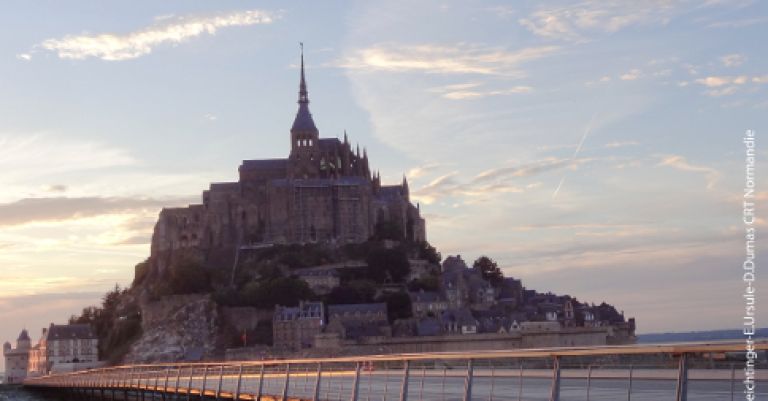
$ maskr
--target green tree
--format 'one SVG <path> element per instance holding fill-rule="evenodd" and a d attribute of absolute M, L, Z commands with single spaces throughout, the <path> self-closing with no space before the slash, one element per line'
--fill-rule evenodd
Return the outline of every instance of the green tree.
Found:
<path fill-rule="evenodd" d="M 285 306 L 296 306 L 300 300 L 314 299 L 315 295 L 306 283 L 302 280 L 289 277 L 281 277 L 271 280 L 256 282 L 252 282 L 245 285 L 241 292 L 242 299 L 246 304 L 259 307 L 270 307 L 277 304 Z"/>
<path fill-rule="evenodd" d="M 384 282 L 388 278 L 395 282 L 402 282 L 410 272 L 410 265 L 405 251 L 399 248 L 389 249 L 380 248 L 370 252 L 366 258 L 368 273 L 371 278 L 380 283 Z"/>
<path fill-rule="evenodd" d="M 409 295 L 403 291 L 382 294 L 377 300 L 379 302 L 383 302 L 387 304 L 387 311 L 390 322 L 400 319 L 408 318 L 412 316 L 411 301 Z"/>
<path fill-rule="evenodd" d="M 474 262 L 473 267 L 474 268 L 480 271 L 484 279 L 488 280 L 492 286 L 497 287 L 503 283 L 504 277 L 503 273 L 495 261 L 486 256 L 482 256 Z"/>
<path fill-rule="evenodd" d="M 326 297 L 326 304 L 343 304 L 366 303 L 373 302 L 377 288 L 376 283 L 369 280 L 351 280 L 340 286 L 333 289 Z"/>
<path fill-rule="evenodd" d="M 182 294 L 203 293 L 211 290 L 211 284 L 209 275 L 202 264 L 192 258 L 182 258 L 171 266 L 168 279 L 168 287 L 172 294 Z"/>

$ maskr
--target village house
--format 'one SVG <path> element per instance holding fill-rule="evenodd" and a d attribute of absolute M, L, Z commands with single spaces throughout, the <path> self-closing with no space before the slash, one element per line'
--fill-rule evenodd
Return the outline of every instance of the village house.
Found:
<path fill-rule="evenodd" d="M 300 301 L 298 307 L 291 307 L 276 305 L 273 318 L 273 345 L 277 348 L 296 350 L 312 347 L 314 342 L 314 336 L 321 332 L 322 328 L 325 323 L 325 316 L 322 302 L 316 302 Z"/>

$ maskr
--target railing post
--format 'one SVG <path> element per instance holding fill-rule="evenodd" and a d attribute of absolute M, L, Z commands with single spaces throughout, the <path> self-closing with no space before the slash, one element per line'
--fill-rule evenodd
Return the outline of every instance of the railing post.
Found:
<path fill-rule="evenodd" d="M 208 365 L 205 365 L 203 373 L 203 377 L 201 386 L 200 395 L 201 400 L 205 399 L 204 398 L 206 389 L 208 372 Z"/>
<path fill-rule="evenodd" d="M 677 382 L 676 395 L 676 401 L 687 401 L 688 368 L 687 363 L 687 354 L 683 352 L 680 356 Z"/>
<path fill-rule="evenodd" d="M 219 377 L 218 384 L 215 396 L 215 399 L 218 400 L 220 399 L 220 394 L 222 389 L 223 379 L 224 369 L 224 365 L 220 365 Z"/>
<path fill-rule="evenodd" d="M 351 391 L 351 394 L 350 401 L 357 401 L 359 390 L 359 380 L 360 376 L 361 364 L 360 362 L 356 362 L 355 374 L 354 376 L 353 383 Z"/>
<path fill-rule="evenodd" d="M 732 363 L 731 370 L 730 383 L 731 401 L 734 401 L 735 393 L 735 367 Z"/>
<path fill-rule="evenodd" d="M 591 383 L 592 374 L 592 370 L 593 368 L 591 364 L 588 366 L 587 379 L 587 387 L 586 391 L 587 391 L 586 397 L 586 401 L 590 401 Z"/>
<path fill-rule="evenodd" d="M 550 401 L 559 401 L 561 372 L 560 369 L 560 360 L 558 356 L 555 355 L 553 365 L 553 375 L 551 391 Z"/>
<path fill-rule="evenodd" d="M 631 401 L 631 397 L 633 381 L 633 367 L 630 363 L 628 377 L 627 401 Z"/>
<path fill-rule="evenodd" d="M 165 370 L 165 376 L 163 390 L 164 394 L 166 391 L 167 393 L 169 380 L 170 370 L 170 366 L 167 366 Z"/>
<path fill-rule="evenodd" d="M 255 401 L 260 401 L 262 393 L 263 387 L 264 378 L 265 370 L 265 365 L 262 363 L 260 370 L 259 380 L 257 388 L 257 392 L 255 397 Z"/>
<path fill-rule="evenodd" d="M 158 371 L 154 371 L 153 373 L 155 378 L 154 383 L 153 389 L 153 393 L 157 393 L 158 391 L 159 382 L 160 372 Z M 154 399 L 154 394 L 153 397 Z"/>
<path fill-rule="evenodd" d="M 410 361 L 406 360 L 404 363 L 403 377 L 402 384 L 401 388 L 400 401 L 407 401 L 408 386 L 409 376 Z"/>
<path fill-rule="evenodd" d="M 465 381 L 464 392 L 464 396 L 463 401 L 472 401 L 472 395 L 473 373 L 473 359 L 469 359 L 467 363 L 467 373 Z"/>
<path fill-rule="evenodd" d="M 236 390 L 234 394 L 233 400 L 235 401 L 239 400 L 242 379 L 243 365 L 241 364 L 238 369 L 238 375 L 236 387 Z"/>
<path fill-rule="evenodd" d="M 284 385 L 282 393 L 281 401 L 287 401 L 287 397 L 289 388 L 290 376 L 290 363 L 286 363 L 286 372 Z"/>
<path fill-rule="evenodd" d="M 189 376 L 187 383 L 187 387 L 186 391 L 187 395 L 187 401 L 191 401 L 191 393 L 192 381 L 194 373 L 195 368 L 194 365 L 190 365 L 190 369 Z"/>
<path fill-rule="evenodd" d="M 174 393 L 178 396 L 182 367 L 183 366 L 179 365 L 177 371 L 176 379 L 175 384 Z"/>
<path fill-rule="evenodd" d="M 315 401 L 319 401 L 319 397 L 321 382 L 322 367 L 322 363 L 318 363 L 318 365 L 315 382 L 314 389 L 314 393 L 312 400 Z M 262 373 L 263 371 L 263 364 L 262 366 Z"/>

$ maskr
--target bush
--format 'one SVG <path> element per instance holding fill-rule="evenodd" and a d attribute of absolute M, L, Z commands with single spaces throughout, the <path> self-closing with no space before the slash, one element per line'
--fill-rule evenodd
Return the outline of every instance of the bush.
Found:
<path fill-rule="evenodd" d="M 381 249 L 371 250 L 366 259 L 368 266 L 368 273 L 371 278 L 378 282 L 382 283 L 389 279 L 393 282 L 402 282 L 410 272 L 410 265 L 405 251 L 399 248 L 387 249 Z"/>
<path fill-rule="evenodd" d="M 377 287 L 375 282 L 368 280 L 353 280 L 335 288 L 327 295 L 325 300 L 327 304 L 344 304 L 367 303 L 373 302 L 376 293 Z"/>
<path fill-rule="evenodd" d="M 209 292 L 211 288 L 210 278 L 202 263 L 190 258 L 183 258 L 171 266 L 168 279 L 168 287 L 172 294 L 188 294 Z"/>
<path fill-rule="evenodd" d="M 256 281 L 246 284 L 240 292 L 240 297 L 244 304 L 251 306 L 262 307 L 272 307 L 277 304 L 285 306 L 296 306 L 300 300 L 314 299 L 315 295 L 309 287 L 304 281 L 298 279 L 287 277 L 280 277 L 272 280 L 260 281 Z"/>

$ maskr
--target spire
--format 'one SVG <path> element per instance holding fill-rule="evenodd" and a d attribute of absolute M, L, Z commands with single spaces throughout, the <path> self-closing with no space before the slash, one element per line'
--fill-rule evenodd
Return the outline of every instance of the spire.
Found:
<path fill-rule="evenodd" d="M 298 100 L 299 108 L 291 130 L 292 131 L 317 131 L 316 127 L 308 107 L 309 102 L 305 76 L 303 50 L 303 43 L 300 43 L 301 53 L 300 59 L 301 57 L 300 87 Z"/>
<path fill-rule="evenodd" d="M 344 133 L 344 143 L 347 144 L 348 142 L 347 132 L 345 128 Z"/>
<path fill-rule="evenodd" d="M 298 103 L 309 103 L 305 77 L 304 63 L 303 50 L 303 42 L 300 42 L 301 55 L 300 80 L 300 89 L 299 94 Z"/>

